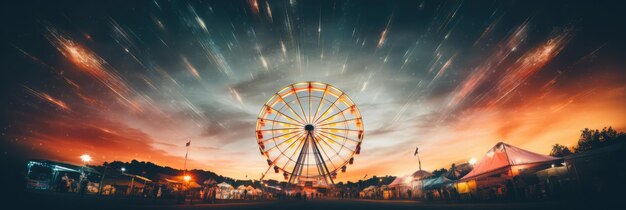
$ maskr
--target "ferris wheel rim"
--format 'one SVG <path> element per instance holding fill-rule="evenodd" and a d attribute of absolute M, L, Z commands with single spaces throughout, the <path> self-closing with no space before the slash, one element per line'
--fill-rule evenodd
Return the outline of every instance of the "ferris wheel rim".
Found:
<path fill-rule="evenodd" d="M 335 174 L 351 162 L 363 139 L 364 127 L 362 121 L 362 117 L 358 108 L 345 92 L 327 83 L 309 81 L 290 84 L 273 94 L 263 106 L 257 117 L 257 133 L 267 131 L 271 132 L 271 138 L 260 138 L 257 134 L 257 139 L 261 152 L 268 160 L 270 166 L 278 167 L 284 174 L 293 175 L 286 167 L 291 163 L 300 164 L 308 167 L 318 165 L 322 163 L 306 164 L 299 163 L 292 158 L 302 143 L 303 137 L 308 138 L 307 133 L 299 127 L 315 126 L 316 132 L 310 137 L 320 145 L 320 157 L 325 161 L 331 162 L 332 170 L 328 170 L 331 174 Z M 299 177 L 313 178 L 330 175 L 328 174 L 304 175 L 300 174 Z M 271 129 L 259 129 L 259 123 L 271 123 Z M 282 166 L 278 165 L 277 161 L 283 157 L 289 160 Z M 348 132 L 358 132 L 358 137 L 355 139 L 348 137 Z M 333 107 L 339 111 L 330 116 L 324 117 Z M 281 142 L 277 142 L 278 137 L 294 134 Z M 354 118 L 347 118 L 345 114 L 348 110 L 353 112 Z M 269 152 L 275 149 L 279 151 L 277 155 L 270 157 Z M 312 91 L 322 91 L 322 96 L 313 96 Z M 336 103 L 340 100 L 347 108 L 341 109 Z M 318 116 L 322 104 L 329 106 Z M 331 141 L 340 146 L 338 150 L 329 145 Z M 353 149 L 346 146 L 347 142 L 352 142 L 356 144 Z M 288 131 L 288 133 L 276 136 L 275 131 Z M 332 95 L 335 99 L 330 105 L 326 104 L 332 102 L 325 98 Z M 264 148 L 264 142 L 273 143 L 272 147 Z M 308 116 L 302 104 L 308 102 Z M 308 90 L 308 95 L 301 96 L 297 93 Z M 270 112 L 276 112 L 272 118 L 265 117 Z M 342 116 L 340 121 L 331 121 L 338 115 Z M 282 144 L 291 143 L 287 148 L 280 149 Z M 288 101 L 284 99 L 293 94 L 294 99 Z M 318 105 L 313 112 L 313 98 Z M 295 101 L 299 105 L 295 108 L 289 104 Z M 333 160 L 338 158 L 342 160 L 337 165 Z M 308 88 L 295 88 L 299 86 L 308 84 Z M 322 87 L 311 88 L 312 84 L 324 86 Z M 285 113 L 288 109 L 292 112 L 291 116 Z M 296 149 L 290 150 L 297 141 Z M 340 124 L 340 128 L 330 126 Z M 341 153 L 345 149 L 350 153 Z M 327 151 L 320 142 L 326 145 Z M 337 137 L 336 139 L 329 137 L 331 135 Z M 280 119 L 290 119 L 287 122 Z M 334 142 L 340 138 L 341 142 Z M 327 91 L 332 88 L 334 92 Z M 280 102 L 281 106 L 275 107 Z M 300 100 L 305 97 L 309 99 Z M 357 127 L 353 129 L 348 126 Z M 291 155 L 286 153 L 292 151 Z"/>

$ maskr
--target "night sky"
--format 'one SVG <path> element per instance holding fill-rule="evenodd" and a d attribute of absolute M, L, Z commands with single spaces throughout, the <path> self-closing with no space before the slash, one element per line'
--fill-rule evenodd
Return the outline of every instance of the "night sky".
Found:
<path fill-rule="evenodd" d="M 414 146 L 419 146 L 423 169 L 432 170 L 481 156 L 497 142 L 502 141 L 546 155 L 555 143 L 574 146 L 581 129 L 609 126 L 626 131 L 626 17 L 623 6 L 608 2 L 538 1 L 257 1 L 79 1 L 2 3 L 2 154 L 27 158 L 42 158 L 79 163 L 79 156 L 85 153 L 93 156 L 95 164 L 116 160 L 129 161 L 133 159 L 182 168 L 186 142 L 191 140 L 189 166 L 236 178 L 258 178 L 267 167 L 265 158 L 259 154 L 254 132 L 256 117 L 267 99 L 282 88 L 294 82 L 318 81 L 330 84 L 344 91 L 358 106 L 363 117 L 365 132 L 361 154 L 338 180 L 356 180 L 366 175 L 403 175 L 417 170 L 417 159 L 413 157 Z M 280 174 L 268 178 L 283 179 Z"/>

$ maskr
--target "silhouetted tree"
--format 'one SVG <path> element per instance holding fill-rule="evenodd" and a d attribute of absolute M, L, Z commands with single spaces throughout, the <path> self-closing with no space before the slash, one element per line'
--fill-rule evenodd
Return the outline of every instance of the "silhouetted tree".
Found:
<path fill-rule="evenodd" d="M 623 142 L 626 138 L 626 134 L 623 132 L 619 132 L 615 130 L 611 127 L 604 127 L 601 131 L 596 129 L 597 130 L 593 130 L 586 128 L 581 131 L 581 135 L 577 144 L 574 148 L 574 153 L 588 151 L 595 148 L 602 147 L 613 144 L 619 142 Z"/>
<path fill-rule="evenodd" d="M 448 172 L 448 170 L 444 168 L 442 168 L 440 169 L 435 170 L 432 172 L 433 176 L 433 177 L 437 177 Z"/>
<path fill-rule="evenodd" d="M 554 144 L 556 145 L 553 145 L 550 155 L 550 156 L 557 157 L 562 157 L 567 156 L 572 154 L 571 150 L 566 146 L 558 144 Z"/>

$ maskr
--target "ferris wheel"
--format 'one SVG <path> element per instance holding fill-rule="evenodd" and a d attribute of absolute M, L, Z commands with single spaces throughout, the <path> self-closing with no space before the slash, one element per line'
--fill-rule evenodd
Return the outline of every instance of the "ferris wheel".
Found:
<path fill-rule="evenodd" d="M 262 179 L 272 168 L 275 173 L 282 173 L 285 180 L 298 185 L 311 186 L 326 186 L 333 184 L 338 172 L 345 172 L 348 164 L 354 164 L 354 155 L 359 154 L 364 133 L 362 118 L 358 108 L 348 96 L 336 87 L 320 82 L 302 82 L 289 85 L 276 93 L 264 104 L 258 116 L 256 126 L 256 134 L 260 152 L 267 160 L 268 168 L 261 178 Z"/>

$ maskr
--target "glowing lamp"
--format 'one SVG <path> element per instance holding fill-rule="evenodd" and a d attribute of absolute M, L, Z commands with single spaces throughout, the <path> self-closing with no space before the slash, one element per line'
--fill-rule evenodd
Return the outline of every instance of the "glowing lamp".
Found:
<path fill-rule="evenodd" d="M 80 158 L 84 163 L 89 162 L 92 160 L 91 156 L 87 154 L 84 154 L 80 156 Z"/>
<path fill-rule="evenodd" d="M 469 164 L 471 165 L 475 165 L 477 163 L 477 159 L 476 158 L 472 158 L 469 160 Z"/>

